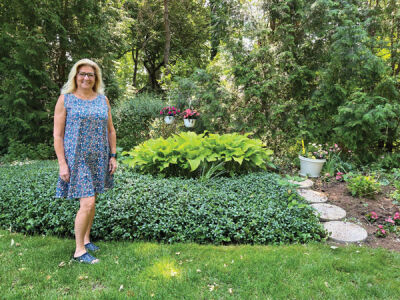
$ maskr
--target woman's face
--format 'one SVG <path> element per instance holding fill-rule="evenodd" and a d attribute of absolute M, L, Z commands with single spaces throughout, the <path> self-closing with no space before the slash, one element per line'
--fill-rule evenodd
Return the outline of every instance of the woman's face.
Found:
<path fill-rule="evenodd" d="M 78 89 L 93 89 L 94 86 L 96 81 L 96 76 L 94 68 L 93 67 L 84 65 L 84 66 L 79 67 L 76 77 L 77 90 Z"/>

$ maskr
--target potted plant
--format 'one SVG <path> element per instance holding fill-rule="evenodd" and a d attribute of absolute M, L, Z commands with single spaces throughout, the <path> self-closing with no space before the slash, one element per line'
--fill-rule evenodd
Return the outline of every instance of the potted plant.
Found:
<path fill-rule="evenodd" d="M 164 120 L 166 124 L 172 124 L 174 121 L 174 117 L 175 119 L 176 114 L 180 113 L 180 110 L 175 108 L 174 106 L 169 106 L 162 108 L 160 111 L 160 115 L 164 116 Z"/>
<path fill-rule="evenodd" d="M 196 119 L 198 118 L 200 114 L 195 110 L 188 108 L 189 109 L 185 109 L 182 114 L 184 119 L 184 125 L 189 128 L 194 126 L 195 124 Z"/>
<path fill-rule="evenodd" d="M 328 154 L 328 151 L 324 150 L 321 144 L 309 143 L 306 148 L 302 139 L 302 150 L 299 156 L 300 162 L 300 175 L 302 176 L 315 177 L 319 177 L 321 171 L 324 163 L 326 162 L 326 158 Z"/>

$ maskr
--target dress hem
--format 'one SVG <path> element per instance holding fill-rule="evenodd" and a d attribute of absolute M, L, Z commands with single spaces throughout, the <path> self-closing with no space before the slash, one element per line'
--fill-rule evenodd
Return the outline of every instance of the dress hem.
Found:
<path fill-rule="evenodd" d="M 103 194 L 104 193 L 113 188 L 114 187 L 109 187 L 111 188 L 106 188 L 102 191 L 98 192 L 96 192 L 93 194 L 84 195 L 76 196 L 71 196 L 65 195 L 67 196 L 59 195 L 55 195 L 55 198 L 58 199 L 78 199 L 82 198 L 91 197 L 95 196 L 95 194 Z"/>

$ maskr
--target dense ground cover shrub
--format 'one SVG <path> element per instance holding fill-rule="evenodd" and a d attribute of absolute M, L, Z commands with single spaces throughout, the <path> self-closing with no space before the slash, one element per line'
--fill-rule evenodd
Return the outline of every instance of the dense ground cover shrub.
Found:
<path fill-rule="evenodd" d="M 143 174 L 149 174 L 167 176 L 175 176 L 194 177 L 199 174 L 199 170 L 206 171 L 218 165 L 216 169 L 227 173 L 231 176 L 237 174 L 241 174 L 256 170 L 265 169 L 271 158 L 273 152 L 265 148 L 260 140 L 247 138 L 247 135 L 242 135 L 235 133 L 222 135 L 205 133 L 197 135 L 195 132 L 183 132 L 165 139 L 162 138 L 149 140 L 137 146 L 133 150 L 123 153 L 130 156 L 123 161 L 132 167 L 137 167 Z"/>
<path fill-rule="evenodd" d="M 120 103 L 112 110 L 113 114 L 113 121 L 116 129 L 117 135 L 118 146 L 126 150 L 127 150 L 140 143 L 146 140 L 150 137 L 151 125 L 154 120 L 161 115 L 158 113 L 164 104 L 160 97 L 154 94 L 140 94 L 131 99 L 126 100 Z"/>
<path fill-rule="evenodd" d="M 319 241 L 326 235 L 312 209 L 297 193 L 292 192 L 292 188 L 280 183 L 278 174 L 254 173 L 234 178 L 219 178 L 205 182 L 192 179 L 183 179 L 175 178 L 165 179 L 134 173 L 128 168 L 121 167 L 115 177 L 115 188 L 99 196 L 96 208 L 97 212 L 92 231 L 93 238 L 108 240 L 128 239 L 133 240 L 150 240 L 168 242 L 191 241 L 201 243 L 255 243 L 259 244 Z M 79 201 L 54 198 L 58 170 L 56 162 L 39 162 L 28 165 L 8 167 L 0 167 L 0 228 L 11 228 L 16 231 L 29 234 L 51 234 L 65 236 L 73 236 L 73 223 Z"/>

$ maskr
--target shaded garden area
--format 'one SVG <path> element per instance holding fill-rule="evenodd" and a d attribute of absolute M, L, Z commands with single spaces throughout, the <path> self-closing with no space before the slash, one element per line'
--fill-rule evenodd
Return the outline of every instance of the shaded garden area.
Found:
<path fill-rule="evenodd" d="M 395 0 L 278 0 L 234 1 L 222 0 L 109 0 L 55 1 L 1 0 L 0 5 L 0 230 L 0 294 L 7 298 L 37 297 L 177 299 L 182 298 L 314 298 L 397 298 L 399 291 L 400 197 L 400 2 Z M 90 271 L 69 261 L 65 251 L 72 251 L 73 222 L 79 201 L 54 199 L 58 170 L 53 145 L 53 120 L 55 102 L 72 66 L 80 58 L 90 58 L 101 67 L 117 135 L 118 169 L 115 175 L 115 188 L 98 196 L 92 236 L 103 250 L 99 255 L 101 262 Z M 324 192 L 331 202 L 347 210 L 346 221 L 360 225 L 368 231 L 368 239 L 361 245 L 345 247 L 327 242 L 329 237 L 315 212 L 289 180 L 304 180 L 298 176 L 302 158 L 323 161 L 322 169 L 314 180 L 314 190 Z"/>

